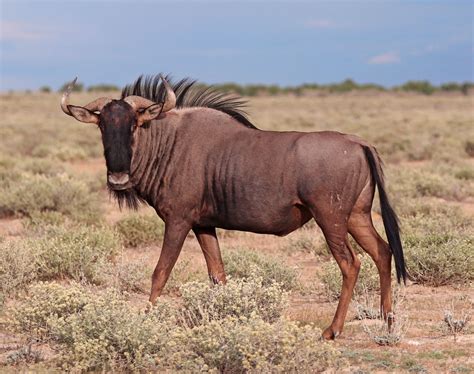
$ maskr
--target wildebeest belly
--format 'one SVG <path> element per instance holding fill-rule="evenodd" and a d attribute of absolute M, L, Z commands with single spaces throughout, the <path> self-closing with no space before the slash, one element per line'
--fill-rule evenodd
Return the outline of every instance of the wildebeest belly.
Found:
<path fill-rule="evenodd" d="M 279 235 L 285 235 L 300 227 L 311 218 L 311 214 L 302 204 L 298 196 L 297 175 L 298 171 L 295 156 L 292 145 L 294 139 L 287 139 L 283 142 L 287 137 L 281 137 L 277 143 L 265 142 L 261 139 L 245 139 L 245 143 L 234 140 L 230 146 L 216 158 L 210 161 L 207 175 L 206 202 L 208 214 L 204 214 L 201 219 L 211 221 L 216 227 L 260 233 L 267 233 Z"/>
<path fill-rule="evenodd" d="M 264 207 L 260 206 L 247 206 L 243 203 L 239 208 L 233 209 L 222 209 L 215 214 L 205 217 L 201 217 L 203 226 L 211 226 L 231 230 L 247 231 L 256 233 L 271 234 L 282 236 L 288 234 L 302 226 L 312 218 L 311 213 L 304 206 L 297 204 L 292 206 L 282 207 L 268 206 Z"/>

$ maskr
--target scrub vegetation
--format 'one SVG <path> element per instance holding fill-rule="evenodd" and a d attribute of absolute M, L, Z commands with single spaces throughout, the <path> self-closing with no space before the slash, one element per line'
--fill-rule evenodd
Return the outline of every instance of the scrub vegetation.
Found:
<path fill-rule="evenodd" d="M 332 318 L 342 282 L 339 269 L 327 249 L 314 221 L 284 238 L 238 232 L 218 231 L 229 283 L 215 286 L 208 280 L 205 262 L 195 236 L 190 233 L 162 297 L 154 308 L 147 303 L 151 274 L 158 258 L 165 225 L 150 208 L 142 207 L 138 212 L 120 211 L 108 196 L 99 130 L 93 126 L 79 123 L 59 111 L 60 95 L 47 90 L 29 94 L 11 93 L 0 96 L 0 144 L 0 371 L 189 372 L 253 373 L 268 372 L 469 372 L 473 370 L 473 329 L 471 319 L 474 302 L 474 112 L 470 87 L 458 85 L 431 86 L 425 82 L 409 82 L 393 91 L 346 82 L 325 87 L 275 88 L 228 86 L 222 88 L 250 95 L 249 112 L 254 123 L 262 129 L 311 131 L 332 130 L 359 135 L 376 146 L 384 160 L 388 191 L 399 217 L 410 282 L 394 289 L 405 300 L 395 308 L 394 329 L 389 331 L 378 310 L 379 284 L 377 269 L 370 257 L 351 241 L 363 262 L 344 333 L 329 344 L 318 339 Z M 102 91 L 119 96 L 112 85 L 100 85 L 76 93 L 77 103 L 88 103 Z M 373 208 L 373 220 L 380 234 L 384 236 L 377 196 Z"/>

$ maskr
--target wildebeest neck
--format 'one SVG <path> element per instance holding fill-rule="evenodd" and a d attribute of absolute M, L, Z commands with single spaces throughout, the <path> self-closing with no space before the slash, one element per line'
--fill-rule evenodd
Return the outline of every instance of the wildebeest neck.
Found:
<path fill-rule="evenodd" d="M 134 136 L 134 143 L 132 149 L 132 159 L 131 174 L 132 182 L 138 194 L 144 199 L 153 205 L 163 181 L 164 176 L 170 161 L 171 154 L 176 140 L 176 125 L 172 120 L 163 119 L 151 122 L 146 128 L 138 128 Z"/>

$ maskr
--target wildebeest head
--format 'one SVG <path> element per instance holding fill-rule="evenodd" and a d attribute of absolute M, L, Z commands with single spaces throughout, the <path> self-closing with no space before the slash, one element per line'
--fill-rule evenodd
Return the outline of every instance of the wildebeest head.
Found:
<path fill-rule="evenodd" d="M 83 107 L 69 104 L 69 97 L 76 79 L 68 86 L 62 97 L 61 108 L 67 114 L 82 122 L 97 124 L 101 130 L 107 169 L 107 179 L 109 187 L 114 190 L 125 190 L 131 188 L 130 176 L 133 136 L 134 131 L 145 123 L 157 118 L 161 114 L 174 108 L 176 104 L 176 95 L 165 79 L 161 77 L 166 90 L 166 100 L 160 104 L 139 96 L 128 96 L 123 99 L 115 100 L 105 97 L 97 99 Z"/>

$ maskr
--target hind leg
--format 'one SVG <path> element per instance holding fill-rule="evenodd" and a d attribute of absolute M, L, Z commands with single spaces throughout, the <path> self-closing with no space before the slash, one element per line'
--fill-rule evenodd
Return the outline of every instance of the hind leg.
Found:
<path fill-rule="evenodd" d="M 360 269 L 360 261 L 348 241 L 347 228 L 342 225 L 331 224 L 326 226 L 320 225 L 325 236 L 328 246 L 336 261 L 341 271 L 343 279 L 341 293 L 335 315 L 331 324 L 323 333 L 323 338 L 328 339 L 333 339 L 339 335 L 342 331 L 344 323 L 353 291 Z M 344 222 L 342 219 L 338 222 Z"/>
<path fill-rule="evenodd" d="M 370 212 L 370 204 L 367 212 L 367 207 L 362 207 L 359 200 L 349 218 L 348 226 L 349 231 L 356 241 L 371 257 L 375 263 L 379 272 L 381 299 L 381 310 L 385 319 L 392 316 L 392 303 L 391 280 L 391 262 L 392 254 L 389 246 L 380 236 L 374 228 Z M 391 326 L 391 317 L 388 321 Z"/>

